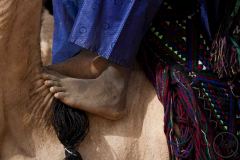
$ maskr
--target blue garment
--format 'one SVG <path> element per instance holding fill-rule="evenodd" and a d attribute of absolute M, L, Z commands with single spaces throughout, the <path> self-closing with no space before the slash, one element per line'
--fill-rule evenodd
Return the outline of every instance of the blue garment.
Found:
<path fill-rule="evenodd" d="M 96 53 L 114 63 L 127 67 L 129 67 L 134 59 L 142 38 L 145 32 L 150 24 L 152 19 L 163 0 L 53 0 L 53 4 L 55 25 L 53 47 L 53 63 L 59 63 L 79 53 L 84 48 Z"/>

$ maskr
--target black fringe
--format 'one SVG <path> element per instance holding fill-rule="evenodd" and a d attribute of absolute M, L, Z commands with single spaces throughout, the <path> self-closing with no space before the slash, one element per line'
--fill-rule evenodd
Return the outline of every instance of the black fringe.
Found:
<path fill-rule="evenodd" d="M 76 148 L 79 143 L 83 141 L 88 132 L 89 128 L 89 123 L 88 118 L 85 112 L 72 108 L 57 100 L 53 107 L 53 111 L 52 124 L 56 132 L 58 138 L 65 148 L 65 160 L 82 160 L 82 158 L 80 154 L 77 150 Z"/>

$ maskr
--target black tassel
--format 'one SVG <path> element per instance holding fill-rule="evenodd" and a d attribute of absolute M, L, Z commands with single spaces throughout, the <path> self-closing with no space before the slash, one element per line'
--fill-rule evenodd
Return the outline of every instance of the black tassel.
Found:
<path fill-rule="evenodd" d="M 84 140 L 84 139 L 88 132 L 89 128 L 89 123 L 88 118 L 85 112 L 83 111 L 72 108 L 57 100 L 53 107 L 53 111 L 52 124 L 56 132 L 58 138 L 65 148 L 65 160 L 82 160 L 82 158 L 80 154 L 76 149 L 77 145 Z"/>

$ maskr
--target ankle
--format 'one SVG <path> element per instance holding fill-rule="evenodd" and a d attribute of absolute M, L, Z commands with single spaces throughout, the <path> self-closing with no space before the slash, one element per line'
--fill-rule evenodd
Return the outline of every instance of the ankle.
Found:
<path fill-rule="evenodd" d="M 90 68 L 91 73 L 95 79 L 96 78 L 99 77 L 102 73 L 102 72 L 106 70 L 109 65 L 109 62 L 105 59 L 99 56 L 96 56 L 92 61 Z"/>

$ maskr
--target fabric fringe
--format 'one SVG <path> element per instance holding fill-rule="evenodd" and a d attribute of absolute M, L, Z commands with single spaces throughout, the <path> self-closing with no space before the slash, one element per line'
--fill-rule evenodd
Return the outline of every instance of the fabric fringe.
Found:
<path fill-rule="evenodd" d="M 199 107 L 196 103 L 195 97 L 193 91 L 190 86 L 188 81 L 181 72 L 173 68 L 166 66 L 158 65 L 156 72 L 156 83 L 157 91 L 159 98 L 164 105 L 165 115 L 164 120 L 165 124 L 164 129 L 168 141 L 169 147 L 171 154 L 171 159 L 196 159 L 194 160 L 210 159 L 210 153 L 209 144 L 205 134 L 207 134 L 204 128 L 207 128 L 207 126 L 203 127 L 202 124 L 206 124 L 206 118 L 202 115 Z"/>
<path fill-rule="evenodd" d="M 223 37 L 219 37 L 213 42 L 212 49 L 212 53 L 211 58 L 213 70 L 215 72 L 218 74 L 219 78 L 232 77 L 237 74 L 240 73 L 240 48 L 236 41 L 232 38 L 228 38 L 225 36 Z M 230 39 L 230 43 L 229 41 Z"/>
<path fill-rule="evenodd" d="M 211 59 L 212 63 L 213 71 L 217 73 L 219 78 L 233 77 L 234 76 L 239 73 L 240 73 L 240 47 L 238 43 L 238 40 L 234 37 L 240 37 L 239 35 L 240 33 L 236 33 L 235 30 L 238 29 L 239 25 L 239 16 L 240 0 L 237 0 L 234 8 L 233 11 L 228 14 L 226 14 L 230 16 L 226 16 L 223 21 L 224 22 L 221 26 L 219 31 L 215 39 L 212 44 L 211 55 Z"/>

